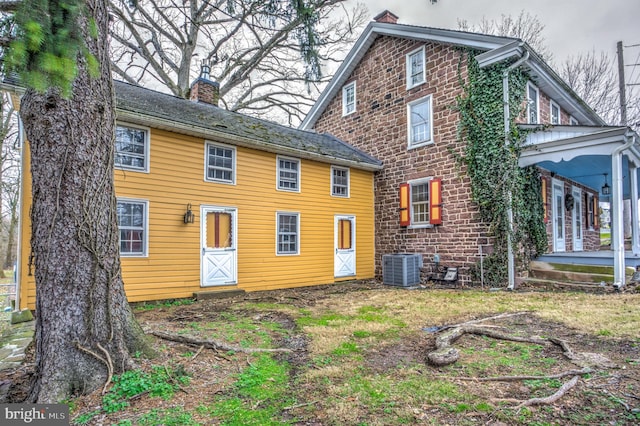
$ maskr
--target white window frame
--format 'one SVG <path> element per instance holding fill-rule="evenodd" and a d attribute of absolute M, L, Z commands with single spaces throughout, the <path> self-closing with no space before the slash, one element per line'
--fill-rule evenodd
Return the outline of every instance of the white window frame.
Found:
<path fill-rule="evenodd" d="M 591 193 L 587 193 L 587 196 L 585 200 L 587 207 L 586 205 L 588 227 L 585 229 L 592 231 L 594 230 L 594 225 L 597 212 L 594 211 L 594 201 L 595 195 Z"/>
<path fill-rule="evenodd" d="M 527 107 L 526 111 L 527 115 L 527 124 L 539 124 L 540 120 L 540 91 L 535 85 L 528 81 L 527 88 Z M 531 113 L 532 101 L 530 97 L 530 91 L 532 88 L 536 94 L 535 111 L 536 117 L 536 121 L 532 123 L 531 117 Z"/>
<path fill-rule="evenodd" d="M 558 104 L 556 103 L 552 100 L 550 100 L 549 120 L 552 125 L 560 125 L 561 123 L 561 110 Z M 554 123 L 553 118 L 553 109 L 556 108 L 558 112 L 557 122 Z"/>
<path fill-rule="evenodd" d="M 356 87 L 356 81 L 353 81 L 343 86 L 342 91 L 342 102 L 343 110 L 342 115 L 345 116 L 352 114 L 356 112 L 356 99 L 357 101 L 356 92 L 357 94 Z M 352 101 L 349 100 L 349 91 L 351 88 L 353 95 Z"/>
<path fill-rule="evenodd" d="M 126 165 L 117 162 L 117 158 L 119 154 L 117 141 L 114 142 L 115 146 L 114 165 L 116 169 L 148 173 L 149 172 L 150 142 L 150 130 L 148 127 L 133 125 L 126 123 L 117 123 L 116 128 L 116 138 L 118 134 L 118 128 L 123 128 L 142 131 L 144 134 L 144 153 L 142 153 L 144 165 L 141 167 Z M 121 156 L 139 157 L 141 154 L 134 154 L 123 152 Z"/>
<path fill-rule="evenodd" d="M 411 102 L 407 104 L 407 124 L 408 144 L 408 148 L 411 149 L 433 143 L 433 108 L 432 95 L 430 95 Z M 429 114 L 428 124 L 429 128 L 428 134 L 426 139 L 413 142 L 413 134 L 412 111 L 413 107 L 428 102 Z"/>
<path fill-rule="evenodd" d="M 118 219 L 118 232 L 120 255 L 122 257 L 148 257 L 149 226 L 149 200 L 141 199 L 118 197 L 117 200 L 117 204 L 141 204 L 144 206 L 143 223 L 142 227 L 135 227 L 131 226 L 122 228 Z M 143 232 L 143 237 L 141 241 L 143 248 L 142 252 L 122 252 L 121 248 L 120 238 L 122 229 L 139 230 Z"/>
<path fill-rule="evenodd" d="M 573 126 L 577 126 L 579 125 L 579 121 L 575 118 L 572 116 L 570 116 L 569 119 L 569 125 Z"/>
<path fill-rule="evenodd" d="M 407 90 L 418 86 L 426 82 L 426 60 L 425 47 L 423 46 L 410 52 L 406 56 L 406 86 Z M 416 55 L 421 56 L 422 62 L 422 67 L 421 72 L 422 78 L 418 81 L 414 82 L 413 77 L 411 63 L 411 58 Z M 416 73 L 417 76 L 420 73 Z"/>
<path fill-rule="evenodd" d="M 281 156 L 276 156 L 276 186 L 277 190 L 291 192 L 301 192 L 301 160 L 297 158 Z M 285 178 L 284 181 L 280 173 L 291 173 L 291 169 L 282 169 L 280 162 L 282 161 L 286 161 L 298 164 L 297 165 L 297 169 L 295 182 L 296 188 L 289 188 L 280 184 L 284 182 L 292 182 L 291 178 Z"/>
<path fill-rule="evenodd" d="M 331 166 L 331 196 L 343 198 L 350 198 L 350 169 L 347 167 Z M 346 185 L 340 183 L 336 183 L 335 180 L 336 177 L 335 174 L 336 171 L 346 172 Z M 336 192 L 336 188 L 344 188 L 345 192 L 344 194 Z"/>
<path fill-rule="evenodd" d="M 409 205 L 410 223 L 409 228 L 432 228 L 434 225 L 430 223 L 430 210 L 429 212 L 431 194 L 430 193 L 430 182 L 434 177 L 427 177 L 406 181 L 409 185 Z M 428 197 L 426 202 L 420 202 L 426 204 L 427 214 L 427 218 L 426 222 L 417 222 L 414 217 L 414 202 L 413 197 L 414 191 L 414 187 L 420 185 L 426 185 Z"/>
<path fill-rule="evenodd" d="M 235 147 L 233 146 L 223 144 L 215 143 L 209 141 L 205 143 L 204 164 L 204 177 L 205 181 L 226 184 L 235 185 L 236 179 L 236 168 L 237 152 Z M 209 151 L 210 147 L 232 151 L 232 156 L 231 160 L 232 164 L 231 169 L 215 166 L 216 165 L 211 166 L 209 163 Z M 213 178 L 209 177 L 209 170 L 210 168 L 214 170 L 231 171 L 231 179 Z"/>
<path fill-rule="evenodd" d="M 276 237 L 275 241 L 276 245 L 276 256 L 293 256 L 300 255 L 300 212 L 276 211 Z M 280 221 L 282 216 L 294 216 L 296 219 L 296 232 L 294 233 L 287 232 L 281 234 L 280 229 Z M 282 234 L 282 236 L 289 235 L 295 235 L 296 240 L 295 245 L 295 252 L 291 251 L 281 251 L 280 248 L 281 241 L 280 238 Z M 290 244 L 290 242 L 283 241 L 282 244 Z"/>

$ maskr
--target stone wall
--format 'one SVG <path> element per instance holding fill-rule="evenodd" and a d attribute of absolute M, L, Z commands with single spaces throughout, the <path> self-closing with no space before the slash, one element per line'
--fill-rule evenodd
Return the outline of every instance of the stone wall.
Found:
<path fill-rule="evenodd" d="M 457 130 L 460 115 L 454 110 L 456 96 L 462 94 L 460 79 L 466 79 L 466 53 L 452 46 L 419 42 L 382 36 L 376 40 L 346 83 L 356 80 L 356 112 L 343 117 L 341 93 L 332 100 L 314 127 L 318 132 L 328 132 L 382 160 L 385 168 L 375 177 L 376 240 L 376 275 L 382 276 L 381 255 L 400 252 L 421 253 L 424 259 L 423 278 L 430 276 L 434 254 L 439 254 L 443 265 L 460 267 L 460 280 L 466 284 L 470 282 L 468 268 L 478 261 L 479 244 L 487 246 L 492 243 L 487 237 L 486 227 L 479 223 L 477 207 L 470 201 L 471 196 L 469 182 L 463 167 L 457 164 L 456 155 L 462 153 L 463 145 L 458 141 Z M 443 224 L 427 228 L 402 227 L 399 223 L 399 185 L 409 180 L 427 177 L 442 178 Z M 432 94 L 433 120 L 433 143 L 408 150 L 407 103 Z M 409 90 L 406 87 L 405 55 L 423 45 L 426 50 L 426 83 Z"/>
<path fill-rule="evenodd" d="M 380 35 L 368 50 L 344 84 L 356 81 L 356 112 L 343 116 L 341 90 L 329 104 L 315 124 L 315 131 L 329 133 L 384 161 L 384 169 L 375 176 L 376 256 L 376 276 L 382 276 L 382 255 L 394 253 L 422 253 L 424 261 L 423 280 L 431 274 L 434 255 L 439 254 L 442 265 L 460 267 L 459 278 L 463 284 L 471 284 L 469 269 L 479 261 L 480 245 L 483 253 L 492 252 L 492 240 L 488 236 L 486 224 L 480 223 L 477 206 L 471 202 L 470 184 L 463 165 L 457 162 L 456 155 L 463 153 L 464 144 L 459 141 L 458 132 L 459 115 L 455 109 L 456 97 L 463 93 L 461 83 L 467 80 L 467 55 L 465 51 L 450 45 L 410 40 Z M 399 221 L 399 185 L 418 178 L 442 178 L 443 224 L 425 228 L 402 227 Z M 415 148 L 408 149 L 408 103 L 432 95 L 433 121 L 433 143 Z M 426 68 L 426 82 L 414 88 L 406 89 L 406 54 L 425 46 Z M 539 89 L 541 122 L 550 122 L 549 97 Z M 596 249 L 596 231 L 585 229 L 584 250 Z M 561 111 L 562 124 L 568 124 L 569 118 L 565 111 Z M 571 228 L 571 215 L 569 215 L 567 233 Z M 527 119 L 523 110 L 521 118 Z"/>

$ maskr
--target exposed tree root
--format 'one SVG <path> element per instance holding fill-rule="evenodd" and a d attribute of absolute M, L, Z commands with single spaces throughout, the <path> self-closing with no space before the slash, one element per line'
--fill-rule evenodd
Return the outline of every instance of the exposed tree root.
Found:
<path fill-rule="evenodd" d="M 452 327 L 467 325 L 472 325 L 492 320 L 508 318 L 509 317 L 524 315 L 532 313 L 529 311 L 519 311 L 521 312 L 509 313 L 505 313 L 494 316 L 482 318 L 481 319 L 471 320 L 466 322 L 451 326 Z"/>
<path fill-rule="evenodd" d="M 459 354 L 458 350 L 452 347 L 452 344 L 465 334 L 472 334 L 481 335 L 497 339 L 510 341 L 539 344 L 545 344 L 548 342 L 544 339 L 529 337 L 523 337 L 510 335 L 485 326 L 483 327 L 475 325 L 483 321 L 517 315 L 515 314 L 503 314 L 496 316 L 472 321 L 460 324 L 447 329 L 436 337 L 436 351 L 430 352 L 427 356 L 428 361 L 433 365 L 438 366 L 445 366 L 456 362 L 459 358 Z M 523 313 L 517 313 L 518 316 Z"/>
<path fill-rule="evenodd" d="M 113 376 L 113 364 L 109 355 L 109 354 L 100 343 L 97 343 L 98 348 L 107 356 L 104 358 L 94 351 L 88 348 L 83 346 L 76 342 L 76 348 L 94 357 L 100 361 L 104 363 L 107 369 L 107 378 L 104 385 L 102 390 L 102 394 L 105 394 Z"/>
<path fill-rule="evenodd" d="M 189 362 L 193 362 L 195 359 L 201 352 L 204 348 L 204 345 L 200 345 L 200 346 L 197 351 L 189 360 Z"/>
<path fill-rule="evenodd" d="M 504 314 L 470 321 L 450 326 L 445 326 L 438 329 L 439 334 L 435 339 L 436 350 L 427 354 L 427 361 L 434 366 L 445 366 L 456 362 L 459 358 L 459 351 L 451 345 L 465 334 L 475 334 L 502 340 L 545 345 L 552 343 L 562 348 L 565 357 L 578 366 L 584 368 L 601 367 L 612 368 L 616 366 L 607 358 L 598 353 L 574 352 L 567 342 L 556 338 L 523 337 L 515 336 L 496 330 L 495 326 L 477 325 L 482 322 L 525 314 L 529 312 L 517 312 L 519 313 Z"/>
<path fill-rule="evenodd" d="M 564 384 L 553 394 L 547 397 L 543 398 L 532 398 L 525 401 L 514 408 L 518 410 L 524 407 L 536 405 L 545 405 L 552 404 L 563 396 L 571 389 L 576 385 L 580 377 L 576 375 L 569 381 Z"/>
<path fill-rule="evenodd" d="M 260 348 L 245 348 L 229 345 L 212 340 L 204 339 L 198 339 L 193 337 L 173 334 L 156 331 L 152 331 L 151 334 L 162 339 L 186 344 L 200 346 L 217 351 L 231 351 L 245 353 L 274 352 L 293 352 L 289 349 L 283 348 L 270 349 Z"/>
<path fill-rule="evenodd" d="M 569 376 L 576 376 L 593 373 L 593 369 L 586 367 L 580 370 L 571 370 L 560 373 L 559 374 L 543 376 L 528 376 L 524 375 L 516 376 L 508 376 L 486 377 L 482 378 L 464 377 L 459 377 L 455 379 L 466 381 L 503 381 L 508 382 L 512 381 L 533 380 L 538 380 L 557 379 Z"/>
<path fill-rule="evenodd" d="M 557 379 L 569 376 L 573 376 L 569 381 L 565 383 L 552 395 L 542 398 L 533 398 L 523 401 L 509 400 L 513 402 L 520 402 L 515 408 L 517 410 L 529 406 L 551 404 L 561 398 L 578 383 L 580 376 L 594 372 L 593 367 L 609 367 L 613 366 L 610 360 L 600 354 L 575 352 L 568 343 L 560 339 L 554 338 L 525 337 L 515 336 L 499 331 L 495 327 L 477 325 L 485 321 L 499 319 L 511 316 L 521 315 L 527 312 L 521 312 L 512 314 L 505 314 L 471 321 L 451 326 L 447 326 L 437 329 L 439 333 L 435 340 L 436 350 L 427 354 L 428 361 L 435 366 L 442 366 L 454 363 L 459 359 L 459 351 L 451 345 L 465 334 L 475 334 L 501 340 L 546 345 L 550 343 L 557 345 L 562 349 L 563 355 L 573 363 L 581 367 L 580 370 L 570 370 L 553 375 L 543 376 L 506 376 L 479 378 L 465 377 L 457 378 L 458 380 L 473 381 L 511 381 Z"/>

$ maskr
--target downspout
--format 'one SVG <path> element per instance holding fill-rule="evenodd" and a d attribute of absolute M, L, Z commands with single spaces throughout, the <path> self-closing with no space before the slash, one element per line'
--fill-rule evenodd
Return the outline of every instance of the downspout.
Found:
<path fill-rule="evenodd" d="M 619 289 L 625 285 L 625 260 L 623 218 L 622 206 L 619 203 L 622 198 L 623 188 L 622 165 L 621 156 L 623 151 L 631 147 L 635 142 L 635 136 L 627 137 L 625 144 L 618 147 L 612 152 L 612 188 L 613 202 L 612 209 L 614 213 L 612 219 L 613 225 L 612 244 L 614 259 L 614 287 Z"/>
<path fill-rule="evenodd" d="M 529 51 L 525 51 L 523 56 L 503 71 L 503 94 L 504 116 L 504 127 L 505 147 L 509 147 L 510 119 L 509 94 L 509 73 L 516 68 L 522 65 L 529 57 Z M 507 196 L 507 217 L 508 223 L 507 246 L 508 290 L 515 290 L 515 258 L 512 244 L 513 222 L 512 199 L 512 193 L 509 189 Z"/>

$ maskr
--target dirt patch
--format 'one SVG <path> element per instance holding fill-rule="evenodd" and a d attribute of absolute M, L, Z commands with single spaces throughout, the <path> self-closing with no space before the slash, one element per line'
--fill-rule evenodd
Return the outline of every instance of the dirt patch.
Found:
<path fill-rule="evenodd" d="M 429 348 L 436 347 L 433 343 L 434 338 L 425 334 L 412 336 L 403 339 L 395 343 L 374 348 L 368 351 L 365 356 L 366 364 L 367 368 L 376 373 L 383 374 L 395 370 L 400 367 L 420 364 L 425 362 L 425 356 Z"/>

